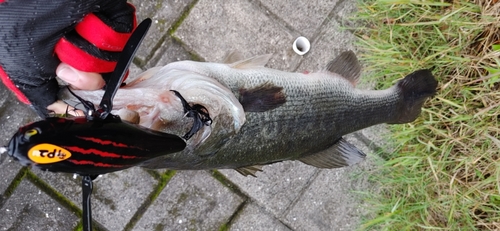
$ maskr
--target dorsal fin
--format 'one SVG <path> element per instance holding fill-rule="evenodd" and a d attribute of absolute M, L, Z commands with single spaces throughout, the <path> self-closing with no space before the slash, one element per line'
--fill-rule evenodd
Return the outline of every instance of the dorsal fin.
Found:
<path fill-rule="evenodd" d="M 349 50 L 342 53 L 333 60 L 328 63 L 325 69 L 330 72 L 335 73 L 340 75 L 349 81 L 355 86 L 358 81 L 360 74 L 361 70 L 361 66 L 354 52 Z"/>
<path fill-rule="evenodd" d="M 126 87 L 130 87 L 138 83 L 148 79 L 152 77 L 155 74 L 163 67 L 160 66 L 156 66 L 158 67 L 153 67 L 141 73 L 138 77 L 131 81 L 127 83 Z"/>
<path fill-rule="evenodd" d="M 226 55 L 223 60 L 222 63 L 228 64 L 232 64 L 240 61 L 244 59 L 244 58 L 241 52 L 237 51 L 233 51 L 226 54 Z"/>
<path fill-rule="evenodd" d="M 360 162 L 364 159 L 366 155 L 362 151 L 358 150 L 355 146 L 351 144 L 342 138 L 326 150 L 317 153 L 312 155 L 300 158 L 299 160 L 304 163 L 313 166 L 320 168 L 338 168 L 353 165 Z"/>
<path fill-rule="evenodd" d="M 251 58 L 243 60 L 233 63 L 228 66 L 230 66 L 237 69 L 246 69 L 258 67 L 264 67 L 268 62 L 272 56 L 271 54 L 267 54 L 265 55 L 255 56 Z"/>

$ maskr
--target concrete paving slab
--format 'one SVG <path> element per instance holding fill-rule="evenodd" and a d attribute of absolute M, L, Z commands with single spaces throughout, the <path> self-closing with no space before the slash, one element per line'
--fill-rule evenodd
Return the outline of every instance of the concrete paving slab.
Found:
<path fill-rule="evenodd" d="M 169 63 L 184 60 L 193 60 L 194 58 L 183 46 L 179 41 L 171 37 L 167 37 L 167 38 L 163 44 L 159 49 L 155 51 L 155 55 L 146 66 L 146 68 L 149 68 L 157 66 L 163 66 Z"/>
<path fill-rule="evenodd" d="M 234 231 L 257 231 L 266 230 L 283 231 L 287 231 L 291 230 L 278 219 L 276 218 L 266 210 L 255 203 L 248 203 L 243 209 L 238 217 L 234 221 L 230 226 L 229 230 Z"/>
<path fill-rule="evenodd" d="M 17 131 L 20 126 L 23 126 L 32 121 L 39 118 L 34 111 L 25 105 L 19 102 L 13 94 L 2 84 L 0 84 L 0 146 L 7 145 L 13 134 Z"/>
<path fill-rule="evenodd" d="M 303 36 L 311 38 L 338 2 L 338 0 L 314 0 L 310 1 L 296 0 L 281 1 L 265 0 L 259 1 L 268 9 L 289 24 Z"/>
<path fill-rule="evenodd" d="M 144 70 L 136 65 L 132 63 L 129 68 L 129 74 L 125 82 L 129 82 L 133 80 L 138 77 L 140 76 L 138 75 L 145 71 Z"/>
<path fill-rule="evenodd" d="M 217 230 L 226 223 L 243 201 L 243 199 L 229 190 L 205 171 L 178 171 L 158 197 L 143 215 L 133 230 Z"/>
<path fill-rule="evenodd" d="M 269 54 L 274 54 L 267 66 L 283 70 L 293 70 L 295 66 L 291 59 L 300 59 L 292 50 L 292 44 L 296 36 L 292 35 L 292 32 L 274 21 L 264 12 L 258 7 L 246 0 L 240 0 L 220 2 L 218 1 L 200 0 L 191 11 L 188 16 L 177 30 L 174 35 L 182 40 L 190 49 L 194 51 L 204 59 L 211 62 L 220 61 L 226 56 L 228 52 L 237 51 L 242 51 L 245 57 L 251 57 L 256 55 Z"/>
<path fill-rule="evenodd" d="M 8 143 L 20 126 L 23 126 L 39 117 L 29 108 L 25 105 L 19 102 L 13 94 L 2 84 L 0 84 L 0 146 L 8 145 Z M 7 153 L 0 153 L 0 196 L 3 195 L 4 191 L 8 186 L 22 166 L 7 155 Z"/>
<path fill-rule="evenodd" d="M 390 153 L 394 151 L 394 148 L 390 146 L 388 142 L 387 141 L 387 136 L 391 133 L 389 129 L 389 125 L 385 124 L 381 124 L 379 125 L 373 126 L 369 128 L 364 129 L 357 133 L 364 137 L 362 137 L 365 142 L 371 147 L 374 148 L 380 148 L 384 149 L 382 151 L 386 153 Z"/>
<path fill-rule="evenodd" d="M 309 190 L 305 191 L 301 198 L 288 214 L 285 219 L 285 223 L 289 224 L 295 230 L 355 230 L 359 224 L 360 216 L 363 215 L 362 211 L 358 206 L 354 193 L 350 191 L 355 189 L 353 183 L 358 183 L 349 176 L 351 172 L 356 170 L 354 168 L 348 169 L 341 169 L 323 170 L 313 182 Z"/>
<path fill-rule="evenodd" d="M 152 24 L 148 33 L 136 55 L 145 62 L 157 46 L 161 44 L 168 31 L 177 21 L 185 10 L 195 1 L 193 0 L 171 1 L 157 0 L 149 1 L 129 0 L 136 7 L 138 23 L 139 22 L 148 17 L 152 19 Z"/>
<path fill-rule="evenodd" d="M 92 196 L 92 218 L 110 230 L 122 230 L 138 209 L 144 202 L 153 190 L 157 182 L 156 180 L 141 168 L 132 168 L 122 171 L 103 175 L 95 180 L 93 184 L 94 188 Z M 81 209 L 81 177 L 73 178 L 72 174 L 65 174 L 36 171 L 35 173 L 41 178 L 46 181 L 55 189 L 59 191 Z"/>
<path fill-rule="evenodd" d="M 316 176 L 319 170 L 315 167 L 309 166 L 298 161 L 286 161 L 262 167 L 264 172 L 257 172 L 257 177 L 243 176 L 234 170 L 220 170 L 221 173 L 234 183 L 246 194 L 261 206 L 272 213 L 276 217 L 280 218 L 293 202 Z"/>
<path fill-rule="evenodd" d="M 343 1 L 339 1 L 339 2 L 334 9 L 335 15 L 334 19 L 335 18 L 342 26 L 347 27 L 353 27 L 355 26 L 354 22 L 350 18 L 357 9 L 356 1 L 346 0 L 341 0 Z"/>
<path fill-rule="evenodd" d="M 335 19 L 332 18 L 326 19 L 327 21 L 324 27 L 319 31 L 318 36 L 312 43 L 310 52 L 305 55 L 303 61 L 297 69 L 298 72 L 309 71 L 315 72 L 316 71 L 323 70 L 327 64 L 343 51 L 351 50 L 356 51 L 356 50 L 352 43 L 355 38 L 349 31 L 343 30 L 342 31 L 341 26 Z"/>
<path fill-rule="evenodd" d="M 4 196 L 5 191 L 17 174 L 21 168 L 22 166 L 11 158 L 6 155 L 0 155 L 0 202 L 2 201 L 2 197 Z"/>
<path fill-rule="evenodd" d="M 47 230 L 56 231 L 60 230 L 63 231 L 72 230 L 76 225 L 78 223 L 79 219 L 74 213 L 66 209 L 35 186 L 25 179 L 20 184 L 16 189 L 13 194 L 5 203 L 0 210 L 0 230 L 12 230 L 35 231 Z"/>
<path fill-rule="evenodd" d="M 363 206 L 363 202 L 355 191 L 365 191 L 370 190 L 373 185 L 369 183 L 367 175 L 361 175 L 362 172 L 373 167 L 373 163 L 370 157 L 356 166 L 336 169 L 323 169 L 303 193 L 286 215 L 283 221 L 295 230 L 353 230 L 358 229 L 362 216 L 366 215 L 366 210 Z M 348 135 L 345 139 L 370 156 L 371 150 L 352 135 Z"/>

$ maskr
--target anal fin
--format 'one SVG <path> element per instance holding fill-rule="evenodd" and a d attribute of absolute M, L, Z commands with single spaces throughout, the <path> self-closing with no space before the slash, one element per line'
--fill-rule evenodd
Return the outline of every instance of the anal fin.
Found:
<path fill-rule="evenodd" d="M 252 166 L 248 166 L 242 167 L 235 169 L 238 172 L 244 176 L 246 176 L 250 175 L 254 177 L 256 177 L 256 175 L 255 174 L 260 171 L 262 171 L 262 165 L 254 165 Z"/>
<path fill-rule="evenodd" d="M 350 166 L 358 163 L 362 161 L 366 156 L 363 152 L 359 150 L 353 145 L 346 141 L 346 140 L 342 138 L 333 145 L 327 149 L 312 155 L 300 158 L 299 160 L 304 163 L 313 166 L 320 168 L 338 168 L 346 166 Z"/>

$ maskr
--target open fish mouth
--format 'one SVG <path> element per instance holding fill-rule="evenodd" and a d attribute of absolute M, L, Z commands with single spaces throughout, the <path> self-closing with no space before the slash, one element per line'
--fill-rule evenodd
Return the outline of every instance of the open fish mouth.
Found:
<path fill-rule="evenodd" d="M 185 116 L 189 117 L 193 117 L 194 121 L 191 130 L 185 134 L 182 138 L 186 140 L 188 140 L 204 126 L 210 126 L 212 123 L 212 119 L 211 119 L 207 109 L 203 106 L 198 104 L 196 104 L 192 106 L 184 99 L 180 93 L 174 90 L 171 91 L 175 93 L 175 95 L 181 100 L 184 110 Z"/>

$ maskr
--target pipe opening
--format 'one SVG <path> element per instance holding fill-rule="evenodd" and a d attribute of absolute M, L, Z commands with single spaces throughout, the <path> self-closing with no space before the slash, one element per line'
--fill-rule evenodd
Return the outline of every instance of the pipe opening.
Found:
<path fill-rule="evenodd" d="M 293 50 L 299 55 L 303 55 L 307 53 L 310 49 L 310 43 L 308 39 L 304 37 L 301 36 L 296 39 L 293 44 Z"/>

